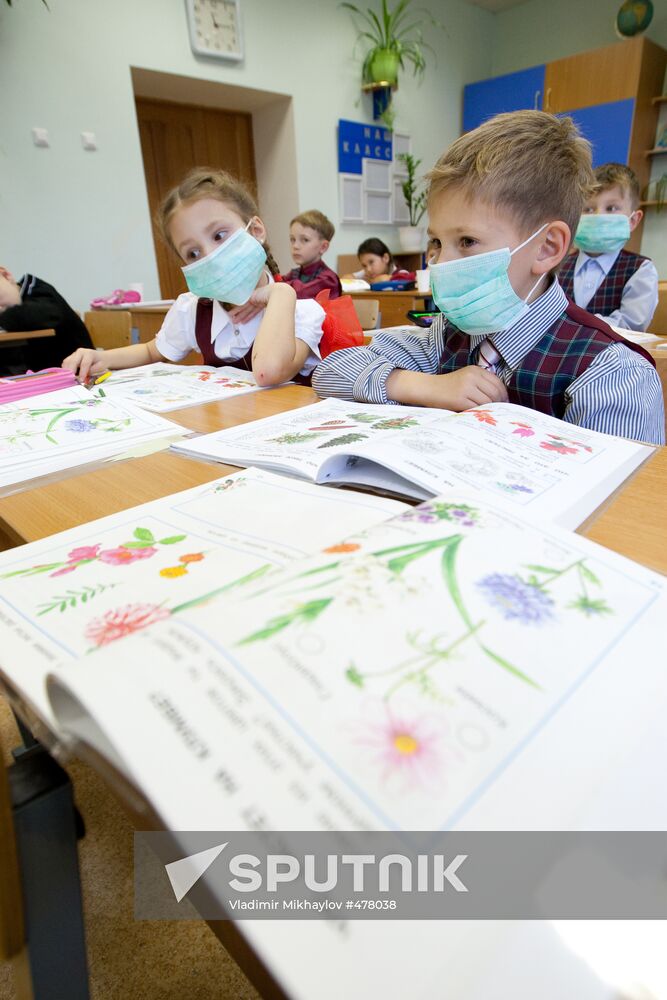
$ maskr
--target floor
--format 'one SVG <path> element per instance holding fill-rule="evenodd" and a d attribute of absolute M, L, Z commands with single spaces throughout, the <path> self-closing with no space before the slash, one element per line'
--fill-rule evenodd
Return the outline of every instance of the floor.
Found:
<path fill-rule="evenodd" d="M 74 785 L 76 801 L 85 821 L 87 833 L 79 847 L 92 1000 L 257 1000 L 259 995 L 204 922 L 138 922 L 133 919 L 132 879 L 132 828 L 116 800 L 93 771 L 81 762 L 73 761 L 68 769 Z M 0 748 L 12 748 L 20 742 L 7 702 L 0 697 Z M 16 1000 L 12 969 L 0 962 L 0 1000 Z"/>

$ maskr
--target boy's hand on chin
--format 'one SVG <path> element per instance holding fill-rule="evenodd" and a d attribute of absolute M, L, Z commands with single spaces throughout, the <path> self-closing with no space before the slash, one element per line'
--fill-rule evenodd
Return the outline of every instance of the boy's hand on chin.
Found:
<path fill-rule="evenodd" d="M 266 308 L 272 287 L 275 287 L 268 284 L 260 288 L 255 289 L 246 303 L 233 309 L 229 313 L 230 317 L 234 323 L 240 324 L 248 322 Z"/>

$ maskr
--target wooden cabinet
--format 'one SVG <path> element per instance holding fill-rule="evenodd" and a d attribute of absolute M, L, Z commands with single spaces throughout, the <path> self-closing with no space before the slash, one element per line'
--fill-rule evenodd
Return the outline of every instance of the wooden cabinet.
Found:
<path fill-rule="evenodd" d="M 653 148 L 659 108 L 652 98 L 661 93 L 667 62 L 667 51 L 646 38 L 641 37 L 575 55 L 526 70 L 469 85 L 464 88 L 463 131 L 474 127 L 501 110 L 516 110 L 529 107 L 540 107 L 545 111 L 572 116 L 583 134 L 593 145 L 593 166 L 612 161 L 627 163 L 637 175 L 642 191 L 648 183 L 650 174 L 650 158 L 645 153 Z M 539 81 L 542 73 L 543 97 L 541 103 L 531 103 L 523 81 Z M 641 241 L 641 224 L 632 235 L 627 247 L 637 252 Z"/>

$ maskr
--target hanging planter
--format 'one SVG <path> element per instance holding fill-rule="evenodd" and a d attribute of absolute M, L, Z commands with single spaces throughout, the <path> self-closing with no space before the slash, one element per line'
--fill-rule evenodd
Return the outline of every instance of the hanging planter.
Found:
<path fill-rule="evenodd" d="M 381 0 L 379 14 L 372 8 L 364 10 L 349 2 L 339 4 L 360 20 L 358 40 L 371 44 L 362 63 L 362 90 L 374 90 L 378 85 L 396 89 L 399 70 L 410 64 L 415 77 L 422 78 L 426 64 L 424 50 L 434 51 L 422 38 L 421 19 L 427 19 L 433 26 L 442 27 L 428 11 L 413 7 L 413 0 L 399 0 L 392 9 L 386 0 Z M 391 95 L 389 90 L 385 112 L 390 111 Z"/>

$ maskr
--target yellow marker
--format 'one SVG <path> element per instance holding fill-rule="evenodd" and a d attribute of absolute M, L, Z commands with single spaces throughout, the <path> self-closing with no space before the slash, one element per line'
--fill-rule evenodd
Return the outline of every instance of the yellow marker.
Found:
<path fill-rule="evenodd" d="M 107 371 L 96 379 L 93 384 L 95 386 L 101 383 L 111 376 L 112 372 L 111 371 Z"/>

